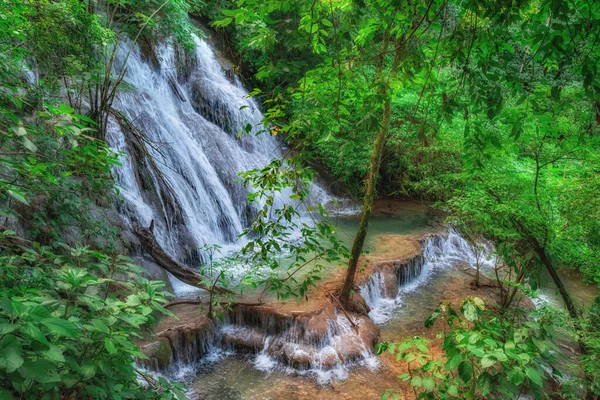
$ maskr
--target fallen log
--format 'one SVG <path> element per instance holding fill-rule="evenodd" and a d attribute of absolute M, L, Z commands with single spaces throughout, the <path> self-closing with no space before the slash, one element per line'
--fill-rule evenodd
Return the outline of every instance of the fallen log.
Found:
<path fill-rule="evenodd" d="M 139 238 L 143 247 L 151 256 L 156 262 L 161 267 L 183 282 L 195 287 L 206 290 L 209 292 L 215 292 L 221 294 L 233 294 L 233 292 L 227 289 L 207 284 L 203 282 L 204 278 L 199 272 L 194 269 L 180 263 L 173 259 L 165 252 L 157 241 L 153 233 L 154 221 L 152 221 L 149 228 L 141 228 L 135 229 L 135 233 Z"/>

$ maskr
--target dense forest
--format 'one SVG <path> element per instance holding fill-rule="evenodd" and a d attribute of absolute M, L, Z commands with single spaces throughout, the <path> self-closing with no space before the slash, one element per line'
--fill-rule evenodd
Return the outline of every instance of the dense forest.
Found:
<path fill-rule="evenodd" d="M 381 399 L 600 398 L 600 111 L 600 3 L 590 0 L 2 0 L 0 7 L 0 399 L 210 399 L 317 398 L 289 387 L 276 396 L 244 390 L 232 396 L 227 379 L 213 398 L 173 371 L 185 364 L 204 365 L 213 346 L 227 349 L 230 358 L 270 357 L 295 382 L 302 382 L 324 398 L 371 398 L 363 393 L 324 391 L 349 385 L 370 358 L 394 380 L 373 384 Z M 429 311 L 414 330 L 409 325 L 390 336 L 375 315 L 382 296 L 398 300 L 407 281 L 420 278 L 423 292 L 439 290 L 418 275 L 430 264 L 446 259 L 454 237 L 471 258 L 450 262 L 466 286 L 453 286 L 454 298 L 412 305 Z M 396 234 L 391 249 L 403 259 L 386 257 L 369 247 L 381 200 L 391 205 L 417 204 L 436 225 L 424 234 Z M 322 382 L 310 374 L 343 368 L 348 375 Z M 342 239 L 340 221 L 355 221 L 350 239 Z M 387 224 L 401 224 L 421 211 L 388 218 Z M 555 292 L 557 301 L 546 301 L 540 290 Z M 192 296 L 182 296 L 180 287 L 197 289 Z M 325 363 L 325 347 L 337 360 Z M 594 295 L 580 299 L 583 286 Z M 428 245 L 439 250 L 430 259 Z"/>

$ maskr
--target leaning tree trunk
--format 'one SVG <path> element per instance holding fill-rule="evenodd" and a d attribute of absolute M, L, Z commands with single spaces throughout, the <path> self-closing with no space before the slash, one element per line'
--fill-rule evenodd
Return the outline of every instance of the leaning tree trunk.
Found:
<path fill-rule="evenodd" d="M 384 145 L 389 131 L 391 115 L 391 98 L 388 92 L 389 77 L 394 76 L 398 69 L 405 42 L 404 40 L 397 39 L 393 42 L 395 47 L 395 54 L 393 64 L 387 76 L 387 79 L 383 79 L 383 71 L 385 56 L 388 48 L 389 34 L 389 30 L 384 36 L 384 40 L 383 49 L 379 56 L 379 60 L 377 68 L 377 78 L 381 80 L 383 85 L 380 93 L 386 98 L 383 107 L 383 118 L 381 127 L 376 137 L 373 147 L 373 151 L 369 173 L 367 177 L 367 184 L 366 191 L 363 203 L 363 210 L 358 231 L 355 237 L 351 251 L 351 255 L 345 280 L 340 297 L 343 306 L 347 306 L 354 284 L 359 259 L 368 230 L 368 226 L 372 210 L 375 194 L 375 190 L 379 172 Z"/>
<path fill-rule="evenodd" d="M 578 319 L 579 314 L 575 305 L 566 288 L 557 273 L 556 270 L 547 255 L 544 248 L 539 244 L 534 237 L 534 240 L 533 246 L 543 264 L 545 265 L 547 271 L 556 285 L 570 316 L 574 319 Z"/>
<path fill-rule="evenodd" d="M 143 247 L 150 254 L 157 264 L 183 282 L 192 286 L 209 291 L 211 293 L 215 292 L 220 294 L 229 293 L 234 293 L 227 289 L 219 287 L 213 284 L 206 284 L 203 276 L 196 270 L 180 263 L 173 259 L 165 252 L 157 241 L 153 232 L 154 220 L 148 229 L 136 229 L 135 232 L 139 238 Z"/>
<path fill-rule="evenodd" d="M 513 217 L 510 218 L 515 229 L 523 235 L 537 254 L 541 262 L 545 267 L 558 289 L 561 296 L 570 315 L 573 319 L 577 319 L 579 315 L 578 311 L 562 281 L 558 275 L 551 260 L 549 258 L 543 245 L 539 241 L 533 233 L 517 219 Z"/>
<path fill-rule="evenodd" d="M 359 259 L 368 230 L 368 226 L 372 210 L 375 193 L 375 189 L 379 172 L 382 154 L 386 138 L 389 130 L 391 114 L 391 99 L 387 97 L 384 105 L 382 125 L 375 140 L 370 169 L 367 181 L 367 186 L 363 204 L 363 210 L 359 227 L 353 243 L 348 269 L 341 295 L 341 301 L 343 305 L 347 304 L 353 287 Z"/>

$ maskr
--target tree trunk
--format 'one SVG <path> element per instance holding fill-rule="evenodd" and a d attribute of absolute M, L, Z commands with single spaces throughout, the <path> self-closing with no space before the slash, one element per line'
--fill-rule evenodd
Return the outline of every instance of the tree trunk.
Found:
<path fill-rule="evenodd" d="M 153 232 L 154 221 L 152 222 L 149 229 L 136 229 L 135 232 L 140 239 L 142 245 L 148 252 L 156 262 L 161 267 L 183 282 L 188 284 L 209 291 L 223 294 L 227 293 L 231 294 L 232 292 L 226 289 L 209 284 L 203 282 L 205 278 L 199 272 L 194 269 L 184 265 L 171 258 L 162 248 L 155 239 Z"/>
<path fill-rule="evenodd" d="M 391 114 L 391 99 L 387 97 L 384 104 L 383 117 L 382 125 L 375 140 L 370 169 L 367 181 L 367 186 L 363 204 L 363 210 L 358 231 L 354 240 L 351 252 L 348 269 L 341 295 L 341 301 L 344 306 L 347 305 L 353 286 L 359 259 L 367 233 L 375 194 L 375 189 L 379 172 L 382 154 L 386 138 L 389 130 Z"/>
<path fill-rule="evenodd" d="M 573 319 L 577 319 L 579 315 L 578 311 L 569 294 L 557 273 L 552 263 L 546 254 L 545 249 L 539 244 L 535 238 L 533 238 L 533 245 L 540 259 L 545 266 L 552 279 L 557 287 L 570 315 Z"/>

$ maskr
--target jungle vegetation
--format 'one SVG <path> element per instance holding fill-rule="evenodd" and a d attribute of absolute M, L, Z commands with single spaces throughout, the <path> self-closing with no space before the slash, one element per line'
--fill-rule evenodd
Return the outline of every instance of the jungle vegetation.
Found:
<path fill-rule="evenodd" d="M 110 0 L 104 1 L 4 0 L 0 5 L 0 218 L 0 341 L 0 398 L 51 399 L 185 398 L 184 386 L 140 372 L 133 361 L 142 356 L 135 343 L 161 314 L 171 314 L 163 307 L 171 298 L 161 281 L 148 281 L 115 240 L 120 233 L 95 211 L 110 208 L 118 194 L 111 171 L 119 165 L 119 156 L 105 144 L 105 132 L 115 96 L 126 87 L 124 72 L 113 69 L 116 48 L 123 41 L 150 43 L 171 38 L 184 50 L 193 47 L 191 17 L 210 24 L 237 60 L 237 71 L 263 106 L 265 134 L 280 134 L 292 149 L 288 158 L 254 171 L 240 171 L 242 180 L 258 189 L 249 200 L 266 204 L 244 234 L 252 238 L 240 256 L 248 263 L 277 266 L 273 255 L 281 252 L 281 238 L 299 213 L 287 205 L 275 210 L 268 200 L 271 192 L 291 188 L 294 199 L 305 200 L 313 168 L 322 169 L 364 205 L 360 228 L 350 251 L 336 241 L 333 227 L 324 221 L 305 231 L 302 247 L 289 242 L 284 249 L 296 256 L 292 268 L 303 268 L 305 255 L 317 253 L 325 261 L 348 260 L 348 275 L 339 296 L 341 304 L 349 302 L 374 199 L 385 197 L 424 200 L 448 213 L 449 221 L 468 237 L 493 241 L 510 277 L 499 277 L 501 305 L 484 304 L 479 298 L 465 299 L 460 311 L 442 303 L 424 325 L 442 318 L 449 328 L 444 331 L 444 359 L 432 361 L 426 357 L 428 343 L 418 337 L 378 346 L 409 365 L 409 373 L 399 377 L 398 385 L 419 398 L 514 398 L 526 391 L 536 397 L 593 398 L 600 396 L 600 296 L 588 310 L 576 306 L 556 270 L 576 270 L 583 281 L 600 283 L 600 5 L 590 0 Z M 566 327 L 579 347 L 581 375 L 564 378 L 558 370 L 548 369 L 560 351 L 552 341 L 556 324 Z M 532 295 L 542 279 L 554 282 L 566 306 L 566 314 L 552 309 L 524 310 L 513 303 L 517 291 Z M 280 297 L 303 295 L 318 280 L 319 266 L 301 282 L 282 280 L 278 275 L 248 277 L 246 283 L 279 293 Z M 402 398 L 401 389 L 383 392 L 382 398 Z M 24 226 L 23 235 L 7 227 L 9 220 Z M 544 388 L 546 377 L 562 383 L 558 388 Z"/>

